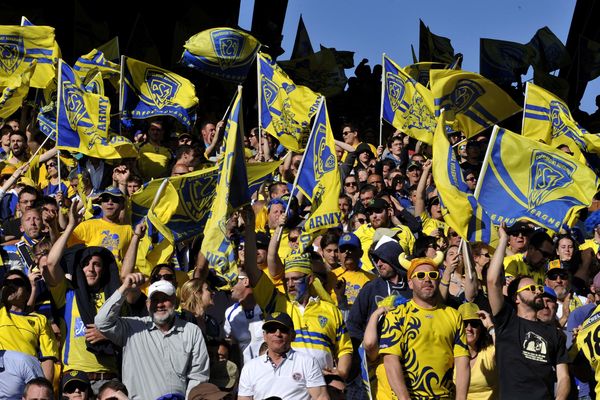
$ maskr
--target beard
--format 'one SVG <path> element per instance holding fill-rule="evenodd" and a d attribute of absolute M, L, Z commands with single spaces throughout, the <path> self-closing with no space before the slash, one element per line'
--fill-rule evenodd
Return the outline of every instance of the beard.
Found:
<path fill-rule="evenodd" d="M 155 324 L 159 326 L 162 326 L 170 324 L 173 320 L 175 316 L 175 308 L 171 308 L 162 313 L 161 311 L 160 316 L 156 310 L 152 314 L 152 319 Z"/>
<path fill-rule="evenodd" d="M 531 299 L 525 299 L 521 296 L 518 297 L 520 297 L 520 301 L 530 307 L 537 312 L 545 308 L 544 302 L 542 297 L 540 296 L 542 295 L 538 295 Z"/>

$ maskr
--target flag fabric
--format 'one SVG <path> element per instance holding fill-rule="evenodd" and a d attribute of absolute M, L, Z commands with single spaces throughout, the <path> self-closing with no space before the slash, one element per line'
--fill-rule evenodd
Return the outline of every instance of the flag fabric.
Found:
<path fill-rule="evenodd" d="M 557 144 L 556 139 L 563 136 L 569 138 L 583 152 L 591 152 L 596 153 L 600 152 L 600 135 L 589 133 L 584 129 L 574 120 L 566 103 L 548 91 L 532 83 L 527 83 L 525 98 L 525 107 L 523 115 L 523 135 L 531 139 L 541 141 L 556 148 Z"/>
<path fill-rule="evenodd" d="M 34 25 L 27 17 L 23 16 L 22 15 L 21 22 L 21 26 L 34 26 Z"/>
<path fill-rule="evenodd" d="M 495 225 L 505 221 L 509 226 L 520 219 L 526 219 L 553 231 L 558 231 L 566 225 L 570 227 L 575 222 L 577 211 L 589 206 L 598 188 L 598 178 L 593 171 L 567 154 L 555 148 L 495 126 L 492 135 L 478 184 L 482 188 L 477 199 L 490 216 Z"/>
<path fill-rule="evenodd" d="M 429 90 L 408 75 L 388 57 L 384 55 L 383 78 L 384 82 L 382 94 L 383 98 L 383 119 L 410 136 L 425 143 L 432 144 L 436 123 L 433 110 L 433 96 Z"/>
<path fill-rule="evenodd" d="M 346 85 L 347 81 L 344 70 L 338 63 L 338 52 L 327 48 L 321 48 L 321 50 L 306 57 L 278 62 L 281 67 L 295 83 L 309 87 L 312 90 L 328 97 L 342 93 Z"/>
<path fill-rule="evenodd" d="M 51 138 L 51 140 L 56 141 L 56 104 L 55 103 L 42 107 L 37 115 L 37 119 L 40 131 L 46 136 Z"/>
<path fill-rule="evenodd" d="M 106 59 L 105 54 L 95 48 L 91 52 L 78 58 L 73 68 L 82 81 L 90 70 L 96 69 L 102 72 L 103 76 L 107 78 L 116 77 L 116 78 L 120 77 L 120 65 Z"/>
<path fill-rule="evenodd" d="M 304 57 L 314 53 L 310 40 L 308 33 L 303 20 L 302 15 L 300 15 L 298 26 L 293 49 L 291 59 L 294 59 Z"/>
<path fill-rule="evenodd" d="M 219 27 L 203 31 L 191 37 L 184 45 L 184 51 L 180 63 L 214 78 L 237 82 L 241 82 L 245 80 L 260 46 L 260 42 L 250 34 L 231 28 Z"/>
<path fill-rule="evenodd" d="M 83 84 L 87 92 L 93 93 L 104 96 L 104 83 L 102 73 L 97 69 L 91 69 L 87 74 L 83 80 Z"/>
<path fill-rule="evenodd" d="M 33 60 L 28 67 L 19 75 L 13 75 L 8 81 L 8 86 L 0 86 L 0 118 L 8 118 L 22 106 L 23 101 L 29 92 L 30 82 L 36 67 L 37 61 Z"/>
<path fill-rule="evenodd" d="M 308 88 L 294 83 L 281 68 L 266 55 L 259 53 L 258 58 L 259 77 L 260 127 L 279 140 L 282 145 L 291 150 L 297 152 L 304 148 L 310 129 L 310 122 L 316 111 L 318 100 L 318 95 Z"/>
<path fill-rule="evenodd" d="M 527 71 L 535 54 L 535 50 L 529 46 L 514 42 L 500 40 L 480 38 L 480 73 L 485 77 L 501 85 L 509 85 L 513 82 L 520 82 L 520 75 L 525 74 Z"/>
<path fill-rule="evenodd" d="M 521 111 L 521 107 L 515 103 L 511 97 L 491 81 L 475 73 L 457 70 L 449 70 L 430 70 L 430 84 L 434 99 L 436 117 L 441 108 L 445 108 L 447 120 L 452 121 L 452 128 L 456 131 L 462 131 L 468 139 L 485 129 Z"/>
<path fill-rule="evenodd" d="M 354 68 L 355 65 L 354 60 L 354 56 L 355 52 L 350 51 L 338 50 L 332 47 L 326 47 L 320 44 L 320 50 L 328 50 L 333 52 L 337 63 L 340 68 L 345 69 Z"/>
<path fill-rule="evenodd" d="M 110 120 L 110 102 L 107 97 L 87 92 L 80 80 L 71 68 L 63 61 L 59 60 L 56 127 L 57 133 L 57 144 L 58 148 L 90 155 L 95 146 L 103 140 L 105 144 L 108 137 L 108 124 Z"/>
<path fill-rule="evenodd" d="M 55 63 L 61 55 L 55 40 L 54 28 L 47 26 L 36 26 L 30 25 L 18 26 L 1 25 L 0 30 L 0 86 L 7 86 L 12 75 L 21 75 L 29 66 L 33 59 L 37 61 L 36 69 L 30 81 L 30 87 L 39 88 L 45 88 L 56 74 Z"/>
<path fill-rule="evenodd" d="M 554 94 L 558 97 L 562 99 L 567 99 L 569 93 L 570 87 L 569 82 L 565 79 L 550 74 L 539 70 L 540 69 L 534 69 L 533 80 L 534 83 L 539 86 Z"/>
<path fill-rule="evenodd" d="M 115 36 L 107 42 L 97 47 L 98 51 L 104 54 L 106 60 L 112 61 L 116 61 L 120 60 L 120 54 L 119 37 Z"/>
<path fill-rule="evenodd" d="M 564 45 L 548 27 L 544 27 L 539 29 L 527 45 L 534 50 L 534 55 L 532 61 L 532 63 L 535 69 L 545 72 L 549 72 L 566 67 L 571 63 L 571 60 L 568 51 Z"/>
<path fill-rule="evenodd" d="M 403 68 L 403 71 L 413 79 L 418 82 L 426 88 L 429 84 L 429 71 L 432 69 L 442 69 L 446 68 L 446 64 L 442 63 L 434 62 L 419 62 L 407 66 Z"/>
<path fill-rule="evenodd" d="M 600 76 L 600 43 L 594 41 L 580 35 L 579 42 L 577 65 L 579 73 L 578 75 L 578 79 L 584 81 L 590 81 Z"/>
<path fill-rule="evenodd" d="M 248 177 L 248 196 L 251 196 L 259 190 L 261 185 L 268 181 L 273 181 L 273 177 L 275 172 L 283 162 L 283 160 L 279 160 L 277 161 L 266 162 L 258 163 L 252 163 L 246 164 L 246 166 Z"/>
<path fill-rule="evenodd" d="M 490 217 L 479 203 L 474 195 L 470 193 L 455 153 L 447 138 L 445 126 L 445 115 L 442 111 L 438 120 L 433 142 L 433 159 L 432 174 L 437 188 L 444 221 L 451 227 L 464 239 L 470 242 L 480 241 L 491 244 L 497 240 L 497 234 Z"/>
<path fill-rule="evenodd" d="M 422 20 L 419 20 L 420 24 L 419 47 L 419 62 L 441 62 L 447 64 L 451 63 L 454 58 L 454 50 L 449 39 L 445 37 L 439 36 L 432 33 Z"/>
<path fill-rule="evenodd" d="M 302 228 L 298 252 L 302 253 L 310 244 L 316 235 L 326 229 L 339 226 L 341 222 L 341 217 L 338 202 L 341 185 L 340 174 L 336 157 L 334 138 L 329 121 L 325 99 L 323 96 L 317 113 L 312 130 L 298 173 L 297 187 L 311 203 L 311 211 Z"/>
<path fill-rule="evenodd" d="M 157 116 L 166 116 L 175 118 L 188 130 L 196 118 L 195 109 L 198 103 L 194 85 L 187 79 L 167 70 L 127 57 L 122 57 L 122 65 L 123 75 L 121 86 L 121 121 L 126 126 L 131 126 L 133 119 L 145 119 Z"/>
<path fill-rule="evenodd" d="M 250 197 L 247 192 L 248 182 L 243 146 L 243 135 L 240 118 L 242 114 L 242 93 L 240 85 L 229 116 L 223 139 L 225 144 L 224 155 L 218 166 L 219 170 L 216 189 L 216 193 L 204 231 L 204 237 L 201 250 L 208 262 L 210 267 L 230 283 L 237 275 L 237 271 L 232 244 L 226 233 L 227 221 L 233 210 L 250 203 Z"/>

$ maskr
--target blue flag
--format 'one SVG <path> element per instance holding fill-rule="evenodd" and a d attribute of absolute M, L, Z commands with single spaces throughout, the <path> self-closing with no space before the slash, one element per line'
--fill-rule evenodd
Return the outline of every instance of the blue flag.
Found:
<path fill-rule="evenodd" d="M 484 162 L 479 184 L 481 188 L 478 199 L 490 216 L 494 224 L 505 222 L 509 226 L 520 219 L 526 219 L 554 231 L 560 230 L 564 224 L 571 227 L 576 218 L 577 211 L 590 205 L 598 187 L 598 178 L 593 171 L 567 154 L 557 149 L 506 130 L 496 126 L 492 134 L 487 157 Z"/>

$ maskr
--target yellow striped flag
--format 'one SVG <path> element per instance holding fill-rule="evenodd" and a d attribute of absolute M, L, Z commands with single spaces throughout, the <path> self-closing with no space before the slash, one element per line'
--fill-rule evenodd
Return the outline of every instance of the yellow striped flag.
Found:
<path fill-rule="evenodd" d="M 398 129 L 416 139 L 428 144 L 432 144 L 436 123 L 433 107 L 433 97 L 430 91 L 411 77 L 401 68 L 388 57 L 384 55 L 383 82 L 382 94 L 383 98 L 382 118 Z"/>
<path fill-rule="evenodd" d="M 37 61 L 33 60 L 28 68 L 23 71 L 22 74 L 12 76 L 8 81 L 8 85 L 4 87 L 0 86 L 1 93 L 0 96 L 0 118 L 7 118 L 10 116 L 22 106 L 22 103 L 29 91 L 31 77 L 36 67 Z"/>
<path fill-rule="evenodd" d="M 1 25 L 0 30 L 0 86 L 7 86 L 9 78 L 15 74 L 21 75 L 29 66 L 33 60 L 37 60 L 37 66 L 30 82 L 30 87 L 39 88 L 45 88 L 56 75 L 55 64 L 60 56 L 60 50 L 55 40 L 54 28 L 47 26 L 35 26 L 31 25 L 21 26 L 15 26 Z"/>
<path fill-rule="evenodd" d="M 310 131 L 310 121 L 315 114 L 318 102 L 318 95 L 308 88 L 300 85 L 296 85 L 278 65 L 272 61 L 268 55 L 259 52 L 257 61 L 259 70 L 258 74 L 259 78 L 260 126 L 267 132 L 279 140 L 282 145 L 291 150 L 297 152 L 304 148 Z"/>
<path fill-rule="evenodd" d="M 446 119 L 451 122 L 453 130 L 463 132 L 467 138 L 474 136 L 483 130 L 521 111 L 521 107 L 506 93 L 491 81 L 475 73 L 458 70 L 430 70 L 430 84 L 435 104 L 435 112 L 437 116 L 443 107 L 446 111 Z"/>

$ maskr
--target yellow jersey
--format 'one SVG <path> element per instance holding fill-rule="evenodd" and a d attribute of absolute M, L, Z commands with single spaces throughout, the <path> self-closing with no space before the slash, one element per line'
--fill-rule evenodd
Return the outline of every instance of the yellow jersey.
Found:
<path fill-rule="evenodd" d="M 345 293 L 348 305 L 352 305 L 355 301 L 359 292 L 366 283 L 374 279 L 377 277 L 373 274 L 364 270 L 351 271 L 342 266 L 330 271 L 336 276 L 338 281 L 344 279 L 345 281 Z"/>
<path fill-rule="evenodd" d="M 303 352 L 313 357 L 319 364 L 320 368 L 334 368 L 334 359 L 338 359 L 346 354 L 352 354 L 353 348 L 340 310 L 334 305 L 326 301 L 322 301 L 317 298 L 311 298 L 305 307 L 291 301 L 277 290 L 269 278 L 264 273 L 254 289 L 254 295 L 258 304 L 265 313 L 286 312 L 293 320 L 296 336 L 292 346 L 295 350 Z"/>
<path fill-rule="evenodd" d="M 353 233 L 359 238 L 363 252 L 363 256 L 361 257 L 362 265 L 362 269 L 369 271 L 373 271 L 375 267 L 369 258 L 368 253 L 373 241 L 375 230 L 370 223 L 362 225 Z M 409 228 L 403 225 L 398 226 L 394 226 L 389 229 L 400 232 L 397 235 L 399 244 L 407 254 L 411 254 L 415 243 L 415 238 Z"/>
<path fill-rule="evenodd" d="M 448 228 L 447 224 L 443 221 L 438 220 L 430 217 L 428 213 L 425 210 L 420 216 L 421 221 L 422 225 L 422 232 L 427 235 L 431 235 L 434 230 L 439 229 L 441 234 L 446 235 Z"/>
<path fill-rule="evenodd" d="M 382 327 L 380 339 L 380 354 L 384 355 L 388 354 L 398 356 L 403 367 L 407 387 L 411 398 L 443 398 L 452 397 L 454 392 L 452 377 L 455 357 L 468 357 L 469 353 L 462 318 L 457 310 L 442 304 L 430 309 L 421 308 L 412 299 L 410 301 L 397 307 L 387 314 Z"/>
<path fill-rule="evenodd" d="M 513 255 L 505 257 L 503 262 L 504 264 L 505 276 L 509 277 L 528 276 L 534 280 L 536 284 L 544 285 L 545 281 L 545 269 L 537 270 L 532 270 L 529 265 L 524 262 L 524 253 L 518 253 Z"/>
<path fill-rule="evenodd" d="M 62 360 L 64 367 L 64 371 L 77 370 L 85 372 L 108 372 L 117 373 L 117 368 L 116 357 L 104 356 L 99 356 L 87 350 L 85 335 L 86 326 L 81 318 L 75 295 L 75 291 L 67 287 L 66 280 L 54 287 L 50 287 L 50 291 L 56 306 L 59 310 L 63 312 L 63 320 L 61 324 L 62 344 Z M 96 313 L 105 302 L 105 297 L 102 291 L 95 300 Z"/>
<path fill-rule="evenodd" d="M 3 350 L 11 350 L 27 354 L 35 357 L 41 360 L 48 359 L 52 359 L 59 360 L 58 343 L 45 316 L 37 313 L 21 313 L 9 311 L 6 306 L 0 307 L 0 348 Z"/>
<path fill-rule="evenodd" d="M 146 181 L 151 179 L 165 177 L 170 175 L 169 165 L 172 158 L 172 153 L 168 148 L 161 146 L 157 146 L 147 143 L 139 148 L 139 157 L 137 161 L 138 168 L 144 179 Z"/>

